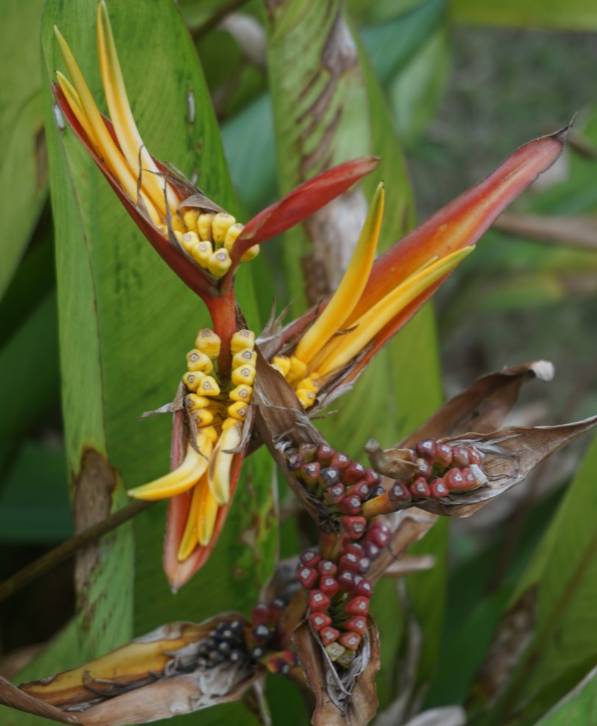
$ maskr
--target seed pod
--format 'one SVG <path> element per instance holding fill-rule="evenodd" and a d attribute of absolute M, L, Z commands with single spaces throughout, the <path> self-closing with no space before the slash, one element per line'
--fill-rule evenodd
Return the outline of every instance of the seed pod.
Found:
<path fill-rule="evenodd" d="M 352 515 L 356 515 L 360 512 L 361 508 L 361 501 L 358 497 L 354 496 L 344 496 L 337 505 L 339 510 L 345 514 Z"/>
<path fill-rule="evenodd" d="M 344 498 L 345 494 L 344 488 L 343 484 L 339 483 L 327 488 L 324 493 L 324 498 L 325 502 L 331 505 L 336 505 Z M 321 481 L 321 475 L 320 478 Z"/>
<path fill-rule="evenodd" d="M 194 260 L 204 269 L 209 269 L 209 265 L 214 251 L 211 242 L 205 241 L 199 241 L 191 248 L 190 252 Z"/>
<path fill-rule="evenodd" d="M 449 495 L 449 491 L 444 479 L 442 478 L 437 478 L 431 483 L 430 490 L 430 495 L 435 498 L 439 498 L 444 497 Z"/>
<path fill-rule="evenodd" d="M 426 478 L 419 475 L 414 481 L 410 487 L 411 494 L 415 499 L 429 497 L 430 493 L 430 489 Z"/>
<path fill-rule="evenodd" d="M 201 382 L 205 376 L 205 374 L 198 372 L 187 372 L 183 375 L 182 380 L 187 389 L 191 391 L 196 392 L 200 386 Z"/>
<path fill-rule="evenodd" d="M 341 452 L 336 452 L 332 457 L 331 462 L 331 466 L 341 471 L 347 468 L 351 462 L 350 458 L 345 454 Z"/>
<path fill-rule="evenodd" d="M 240 329 L 232 335 L 230 343 L 231 352 L 234 354 L 246 349 L 253 349 L 255 344 L 255 335 L 253 331 L 246 329 Z"/>
<path fill-rule="evenodd" d="M 237 368 L 244 365 L 255 367 L 256 361 L 257 356 L 255 351 L 247 348 L 247 349 L 242 350 L 235 354 L 232 359 L 232 367 Z"/>
<path fill-rule="evenodd" d="M 333 597 L 337 593 L 339 589 L 339 584 L 336 578 L 328 575 L 325 575 L 320 578 L 319 585 L 319 589 L 329 597 Z"/>
<path fill-rule="evenodd" d="M 313 444 L 308 443 L 304 443 L 299 446 L 298 451 L 304 463 L 308 463 L 313 462 L 315 459 L 317 447 Z"/>
<path fill-rule="evenodd" d="M 367 527 L 367 520 L 361 516 L 342 516 L 340 520 L 342 528 L 348 537 L 352 539 L 360 539 L 365 532 Z"/>
<path fill-rule="evenodd" d="M 251 401 L 252 397 L 253 388 L 249 385 L 241 384 L 232 389 L 229 394 L 229 398 L 231 401 L 238 402 L 248 403 Z"/>
<path fill-rule="evenodd" d="M 231 374 L 231 379 L 232 383 L 236 386 L 243 385 L 252 385 L 254 381 L 256 376 L 256 369 L 248 366 L 243 366 L 233 370 Z"/>
<path fill-rule="evenodd" d="M 211 359 L 204 353 L 197 349 L 193 349 L 187 353 L 186 358 L 188 371 L 199 371 L 209 375 L 213 370 L 213 364 Z"/>
<path fill-rule="evenodd" d="M 340 482 L 340 473 L 338 469 L 333 467 L 327 467 L 320 470 L 320 477 L 322 485 L 326 488 L 334 486 Z"/>
<path fill-rule="evenodd" d="M 323 611 L 327 610 L 330 604 L 330 599 L 325 593 L 320 590 L 316 589 L 309 592 L 309 608 L 313 611 Z"/>
<path fill-rule="evenodd" d="M 339 641 L 343 646 L 352 651 L 356 651 L 360 644 L 361 640 L 361 636 L 357 633 L 348 631 L 344 633 L 340 636 Z"/>
<path fill-rule="evenodd" d="M 212 359 L 219 357 L 221 346 L 221 341 L 219 336 L 210 329 L 206 328 L 199 331 L 195 340 L 195 347 Z"/>
<path fill-rule="evenodd" d="M 319 631 L 319 635 L 324 646 L 327 646 L 336 641 L 340 637 L 340 632 L 336 629 L 330 626 L 328 626 L 323 628 Z"/>
<path fill-rule="evenodd" d="M 442 443 L 436 445 L 434 460 L 434 463 L 443 468 L 447 468 L 451 465 L 453 457 L 452 448 L 448 444 Z"/>
<path fill-rule="evenodd" d="M 192 393 L 185 396 L 185 403 L 187 408 L 190 412 L 194 412 L 203 409 L 207 408 L 212 402 L 209 398 Z"/>
<path fill-rule="evenodd" d="M 362 636 L 367 632 L 367 621 L 365 617 L 361 616 L 353 616 L 344 623 L 344 627 L 346 630 L 354 632 Z"/>
<path fill-rule="evenodd" d="M 243 421 L 246 417 L 248 411 L 248 407 L 246 403 L 242 402 L 237 402 L 227 407 L 228 416 L 238 421 Z"/>
<path fill-rule="evenodd" d="M 355 573 L 350 570 L 342 570 L 337 578 L 340 589 L 346 591 L 351 591 L 354 587 Z"/>
<path fill-rule="evenodd" d="M 365 474 L 365 468 L 362 464 L 352 461 L 343 471 L 342 477 L 344 482 L 353 484 L 362 480 Z"/>
<path fill-rule="evenodd" d="M 239 223 L 233 223 L 228 229 L 225 236 L 224 243 L 225 248 L 230 252 L 231 252 L 233 248 L 236 241 L 241 233 L 243 229 L 243 225 Z"/>
<path fill-rule="evenodd" d="M 330 463 L 332 459 L 335 452 L 331 447 L 325 444 L 323 444 L 318 447 L 316 455 L 317 460 L 319 461 L 321 465 L 326 465 Z"/>
<path fill-rule="evenodd" d="M 323 560 L 318 563 L 317 568 L 319 572 L 323 575 L 334 576 L 336 573 L 338 568 L 336 564 L 330 560 Z"/>
<path fill-rule="evenodd" d="M 383 522 L 375 521 L 368 533 L 367 539 L 376 545 L 381 548 L 385 547 L 389 542 L 391 535 L 391 531 Z"/>
<path fill-rule="evenodd" d="M 352 615 L 360 615 L 362 616 L 367 614 L 369 609 L 369 598 L 364 596 L 359 595 L 347 601 L 345 605 L 345 612 Z"/>
<path fill-rule="evenodd" d="M 416 450 L 418 455 L 423 458 L 433 459 L 436 451 L 436 445 L 434 441 L 429 439 L 416 443 Z"/>
<path fill-rule="evenodd" d="M 359 569 L 359 556 L 351 552 L 347 552 L 341 556 L 339 560 L 339 566 L 342 571 L 349 570 L 356 573 Z"/>
<path fill-rule="evenodd" d="M 290 359 L 285 356 L 277 356 L 272 359 L 271 366 L 274 368 L 285 378 L 286 378 L 290 369 Z"/>
<path fill-rule="evenodd" d="M 229 253 L 225 248 L 221 248 L 213 252 L 208 262 L 208 270 L 214 277 L 219 278 L 224 276 L 230 268 L 232 263 Z"/>
<path fill-rule="evenodd" d="M 331 624 L 332 621 L 330 616 L 324 613 L 318 612 L 314 612 L 309 617 L 309 621 L 311 626 L 315 631 L 319 631 L 323 628 Z"/>
<path fill-rule="evenodd" d="M 212 241 L 212 221 L 215 215 L 212 213 L 204 213 L 199 215 L 197 222 L 197 229 L 199 236 L 200 240 L 205 240 Z"/>
<path fill-rule="evenodd" d="M 453 464 L 457 467 L 463 467 L 468 466 L 471 462 L 470 460 L 468 448 L 464 446 L 454 446 L 452 452 L 453 450 Z"/>
<path fill-rule="evenodd" d="M 305 551 L 301 554 L 299 558 L 302 564 L 310 567 L 314 567 L 318 564 L 321 559 L 319 552 L 313 549 L 310 549 Z"/>

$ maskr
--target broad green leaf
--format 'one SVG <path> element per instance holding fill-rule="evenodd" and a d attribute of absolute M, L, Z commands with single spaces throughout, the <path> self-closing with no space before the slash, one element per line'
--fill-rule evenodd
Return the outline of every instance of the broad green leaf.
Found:
<path fill-rule="evenodd" d="M 29 0 L 26 4 L 15 0 L 7 0 L 3 3 L 0 30 L 1 61 L 0 66 L 0 137 L 2 141 L 2 157 L 0 163 L 0 218 L 2 222 L 2 233 L 0 237 L 0 299 L 3 294 L 23 254 L 35 225 L 47 193 L 47 170 L 42 113 L 42 85 L 39 60 L 39 26 L 44 0 Z"/>
<path fill-rule="evenodd" d="M 70 130 L 57 130 L 48 88 L 46 118 L 50 149 L 52 200 L 56 222 L 61 356 L 66 443 L 71 476 L 77 476 L 88 451 L 97 451 L 96 464 L 105 457 L 104 474 L 111 473 L 108 509 L 126 503 L 125 490 L 167 470 L 170 433 L 169 416 L 139 420 L 140 414 L 172 399 L 184 365 L 184 354 L 192 345 L 197 329 L 209 323 L 205 309 L 151 249 Z M 164 508 L 158 505 L 134 523 L 136 546 L 133 552 L 133 527 L 127 525 L 104 540 L 96 566 L 81 590 L 82 609 L 76 625 L 59 642 L 62 668 L 74 665 L 157 625 L 182 618 L 197 621 L 221 610 L 248 607 L 256 598 L 260 586 L 272 565 L 275 527 L 271 512 L 271 466 L 256 460 L 245 468 L 228 526 L 210 564 L 176 597 L 168 590 L 160 564 L 164 525 Z M 158 0 L 150 4 L 111 0 L 109 10 L 131 104 L 146 145 L 157 158 L 175 165 L 190 178 L 197 173 L 198 184 L 224 207 L 236 210 L 218 131 L 203 76 L 193 45 L 173 2 Z M 100 107 L 104 107 L 95 46 L 95 0 L 86 0 L 73 4 L 50 0 L 46 6 L 42 34 L 48 85 L 55 69 L 63 66 L 51 33 L 56 23 L 70 43 Z M 250 276 L 243 270 L 239 276 L 240 302 L 251 326 L 257 324 Z M 87 626 L 83 646 L 71 651 L 68 645 L 79 640 L 80 627 Z M 231 707 L 237 723 L 246 723 L 243 708 Z M 194 96 L 195 116 L 189 116 L 189 93 Z M 34 670 L 42 674 L 45 659 Z"/>
<path fill-rule="evenodd" d="M 535 600 L 535 614 L 530 643 L 522 655 L 508 687 L 497 706 L 488 716 L 488 723 L 503 723 L 506 718 L 516 714 L 511 723 L 522 724 L 544 712 L 570 689 L 572 679 L 578 680 L 597 657 L 597 613 L 594 606 L 597 580 L 597 536 L 594 513 L 597 506 L 597 492 L 594 485 L 597 468 L 597 441 L 594 441 L 533 559 L 520 581 L 512 598 L 511 604 L 518 603 L 525 594 L 532 593 Z"/>
<path fill-rule="evenodd" d="M 470 24 L 474 24 L 536 28 L 550 28 L 567 30 L 590 31 L 597 30 L 597 8 L 593 0 L 571 0 L 567 3 L 560 0 L 482 0 L 453 0 L 450 5 L 452 16 L 455 21 Z"/>
<path fill-rule="evenodd" d="M 597 722 L 597 670 L 593 669 L 588 675 L 547 714 L 537 722 L 536 726 L 581 726 Z"/>
<path fill-rule="evenodd" d="M 330 225 L 314 249 L 309 224 L 286 235 L 282 243 L 291 304 L 295 311 L 303 310 L 307 302 L 315 302 L 323 293 L 316 283 L 323 278 L 328 287 L 336 286 L 362 222 L 366 199 L 370 197 L 378 181 L 385 180 L 387 199 L 381 246 L 386 247 L 400 237 L 413 218 L 412 199 L 402 154 L 383 94 L 365 56 L 359 50 L 342 10 L 342 3 L 332 0 L 319 3 L 288 0 L 270 3 L 267 28 L 270 77 L 280 183 L 284 192 L 326 167 L 360 155 L 377 154 L 382 160 L 378 169 L 363 183 L 363 191 L 350 192 L 337 216 L 326 218 Z M 428 307 L 401 334 L 390 350 L 377 358 L 352 392 L 337 403 L 333 416 L 317 423 L 332 444 L 362 457 L 362 446 L 372 434 L 389 443 L 425 418 L 440 401 L 433 318 Z M 411 595 L 426 636 L 422 676 L 428 679 L 439 642 L 443 596 L 442 550 L 445 544 L 445 532 L 440 528 L 425 540 L 426 550 L 439 553 L 438 570 L 420 575 L 412 580 Z M 382 584 L 376 602 L 375 616 L 382 629 L 384 667 L 378 681 L 382 698 L 387 699 L 394 688 L 391 671 L 401 630 L 395 591 L 392 583 Z M 310 257 L 310 271 L 303 277 L 306 257 Z"/>

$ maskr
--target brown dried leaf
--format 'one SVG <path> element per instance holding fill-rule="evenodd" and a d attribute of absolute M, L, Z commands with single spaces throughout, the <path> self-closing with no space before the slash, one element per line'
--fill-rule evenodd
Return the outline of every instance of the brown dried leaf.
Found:
<path fill-rule="evenodd" d="M 493 372 L 478 379 L 464 391 L 450 399 L 426 422 L 417 430 L 408 436 L 400 445 L 406 447 L 422 440 L 451 436 L 468 431 L 483 433 L 497 430 L 517 400 L 522 384 L 535 379 L 546 381 L 552 380 L 554 373 L 553 365 L 549 361 L 538 360 Z"/>
<path fill-rule="evenodd" d="M 207 669 L 199 663 L 198 646 L 212 628 L 223 622 L 243 617 L 235 613 L 227 613 L 198 624 L 176 623 L 162 627 L 102 657 L 80 667 L 43 680 L 24 684 L 18 688 L 0 680 L 0 703 L 64 723 L 79 723 L 88 726 L 122 726 L 149 722 L 199 710 L 216 704 L 239 699 L 247 688 L 261 675 L 248 661 L 241 664 L 224 663 Z"/>
<path fill-rule="evenodd" d="M 307 683 L 313 694 L 315 702 L 311 723 L 315 726 L 360 726 L 369 723 L 377 711 L 378 703 L 375 686 L 375 676 L 380 667 L 379 637 L 376 626 L 370 621 L 368 637 L 363 643 L 360 653 L 355 657 L 349 670 L 338 673 L 319 642 L 314 636 L 306 622 L 295 631 L 294 640 L 298 656 L 304 671 Z"/>

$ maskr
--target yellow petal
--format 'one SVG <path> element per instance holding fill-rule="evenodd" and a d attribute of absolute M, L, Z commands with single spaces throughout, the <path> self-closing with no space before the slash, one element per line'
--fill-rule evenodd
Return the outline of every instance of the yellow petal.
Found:
<path fill-rule="evenodd" d="M 475 249 L 471 246 L 452 253 L 431 264 L 426 264 L 366 312 L 355 322 L 352 330 L 330 342 L 327 349 L 323 354 L 317 370 L 317 376 L 325 376 L 346 365 L 374 338 L 377 333 L 409 304 L 434 283 L 453 269 Z"/>
<path fill-rule="evenodd" d="M 103 120 L 81 71 L 68 44 L 56 26 L 54 26 L 54 31 L 63 56 L 82 107 L 88 119 L 98 146 L 98 152 L 103 158 L 112 173 L 131 200 L 136 200 L 138 196 L 136 179 L 110 134 Z M 155 207 L 142 191 L 140 195 L 150 217 L 155 225 L 160 224 L 160 218 Z"/>
<path fill-rule="evenodd" d="M 378 186 L 349 265 L 337 289 L 321 314 L 300 341 L 294 353 L 296 357 L 308 364 L 313 358 L 343 325 L 356 305 L 366 285 L 375 256 L 382 222 L 385 195 L 383 183 Z"/>
<path fill-rule="evenodd" d="M 97 148 L 99 147 L 98 143 L 88 118 L 81 104 L 80 99 L 76 91 L 68 79 L 59 71 L 56 72 L 57 81 L 69 105 L 83 129 L 93 145 Z"/>
<path fill-rule="evenodd" d="M 186 524 L 177 555 L 178 561 L 183 562 L 190 556 L 197 546 L 198 542 L 197 525 L 200 497 L 201 480 L 194 488 Z"/>
<path fill-rule="evenodd" d="M 224 430 L 216 446 L 209 470 L 208 478 L 210 490 L 218 504 L 222 505 L 228 503 L 230 496 L 230 471 L 233 458 L 235 454 L 233 450 L 237 448 L 241 440 L 241 425 L 235 422 L 235 425 L 230 426 Z"/>
<path fill-rule="evenodd" d="M 199 432 L 197 439 L 197 446 L 201 453 L 197 451 L 189 444 L 183 461 L 179 467 L 154 481 L 128 491 L 130 497 L 149 501 L 154 501 L 172 497 L 182 493 L 192 488 L 207 470 L 207 466 L 212 449 L 212 444 L 203 432 Z"/>
<path fill-rule="evenodd" d="M 104 0 L 97 5 L 97 39 L 101 76 L 112 123 L 122 151 L 136 178 L 141 174 L 142 187 L 164 218 L 166 211 L 164 196 L 164 182 L 156 165 L 146 149 L 135 122 L 130 106 L 108 15 Z M 166 194 L 171 211 L 178 209 L 178 199 L 170 187 L 166 182 Z"/>
<path fill-rule="evenodd" d="M 199 498 L 197 512 L 197 532 L 199 545 L 207 546 L 211 539 L 214 528 L 218 510 L 218 504 L 212 493 L 209 485 L 204 477 L 198 486 L 199 492 Z"/>

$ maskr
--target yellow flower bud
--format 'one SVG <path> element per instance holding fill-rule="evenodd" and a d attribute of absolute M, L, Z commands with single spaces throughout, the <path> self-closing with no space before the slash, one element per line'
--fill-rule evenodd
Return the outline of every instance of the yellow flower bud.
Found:
<path fill-rule="evenodd" d="M 209 271 L 217 278 L 224 276 L 231 266 L 231 259 L 228 251 L 224 248 L 220 248 L 211 255 L 208 264 Z"/>
<path fill-rule="evenodd" d="M 222 427 L 222 432 L 226 431 L 231 428 L 239 425 L 239 421 L 235 418 L 229 417 L 223 422 Z"/>
<path fill-rule="evenodd" d="M 182 380 L 188 390 L 196 392 L 199 387 L 203 379 L 206 377 L 204 373 L 198 372 L 187 372 L 183 375 Z"/>
<path fill-rule="evenodd" d="M 207 375 L 203 375 L 202 379 L 198 385 L 197 389 L 197 393 L 203 396 L 211 397 L 220 396 L 220 388 L 217 382 L 214 377 Z"/>
<path fill-rule="evenodd" d="M 179 242 L 185 251 L 192 255 L 194 246 L 199 243 L 199 242 L 196 232 L 186 232 L 181 235 Z M 179 233 L 175 233 L 177 237 Z"/>
<path fill-rule="evenodd" d="M 233 370 L 231 376 L 232 383 L 236 386 L 243 385 L 252 385 L 255 379 L 256 373 L 256 369 L 249 366 L 243 366 Z"/>
<path fill-rule="evenodd" d="M 241 262 L 248 262 L 255 258 L 259 254 L 260 250 L 260 245 L 256 244 L 247 249 L 241 257 Z"/>
<path fill-rule="evenodd" d="M 208 426 L 201 429 L 201 432 L 207 440 L 213 444 L 215 444 L 219 437 L 218 433 L 213 426 Z"/>
<path fill-rule="evenodd" d="M 308 370 L 307 365 L 302 361 L 294 356 L 291 356 L 290 361 L 290 367 L 287 376 L 288 381 L 292 382 L 300 380 L 306 377 Z"/>
<path fill-rule="evenodd" d="M 230 343 L 232 353 L 234 354 L 246 349 L 253 349 L 255 342 L 255 333 L 247 329 L 242 329 L 235 332 L 232 337 Z"/>
<path fill-rule="evenodd" d="M 230 226 L 227 231 L 224 243 L 225 248 L 230 252 L 233 248 L 234 244 L 240 235 L 244 227 L 241 223 L 235 223 Z"/>
<path fill-rule="evenodd" d="M 319 388 L 315 381 L 313 377 L 306 377 L 294 386 L 297 390 L 302 389 L 316 393 L 318 392 Z"/>
<path fill-rule="evenodd" d="M 249 385 L 241 384 L 232 389 L 229 394 L 229 398 L 231 401 L 249 403 L 252 398 L 253 388 Z"/>
<path fill-rule="evenodd" d="M 297 398 L 305 410 L 313 406 L 316 401 L 316 393 L 310 390 L 300 388 L 296 392 Z"/>
<path fill-rule="evenodd" d="M 213 331 L 210 329 L 206 328 L 199 331 L 195 340 L 195 348 L 206 354 L 209 358 L 214 359 L 219 356 L 221 347 L 221 341 L 219 336 Z"/>
<path fill-rule="evenodd" d="M 172 228 L 175 232 L 179 232 L 183 233 L 186 232 L 186 228 L 181 218 L 176 214 L 172 214 L 171 220 L 171 224 Z"/>
<path fill-rule="evenodd" d="M 239 421 L 243 421 L 247 415 L 248 409 L 248 405 L 243 402 L 236 402 L 228 407 L 227 411 L 229 417 L 233 418 Z"/>
<path fill-rule="evenodd" d="M 200 371 L 209 375 L 213 370 L 213 363 L 207 354 L 197 349 L 193 349 L 187 353 L 186 357 L 187 363 L 187 371 Z"/>
<path fill-rule="evenodd" d="M 203 409 L 207 407 L 212 403 L 209 398 L 192 393 L 186 396 L 185 399 L 186 404 L 189 411 L 194 412 Z"/>
<path fill-rule="evenodd" d="M 231 215 L 224 212 L 220 212 L 215 215 L 212 221 L 212 236 L 214 243 L 221 245 L 224 243 L 228 230 L 235 222 L 235 218 Z"/>
<path fill-rule="evenodd" d="M 212 235 L 212 221 L 214 217 L 214 213 L 206 213 L 204 214 L 200 214 L 197 221 L 197 229 L 199 236 L 200 240 L 212 241 L 211 233 Z"/>
<path fill-rule="evenodd" d="M 185 225 L 189 231 L 196 232 L 197 228 L 197 222 L 199 215 L 198 210 L 194 209 L 188 209 L 183 212 L 183 220 Z"/>
<path fill-rule="evenodd" d="M 179 230 L 175 230 L 173 227 L 173 233 L 179 245 L 184 247 L 183 242 L 183 232 Z"/>
<path fill-rule="evenodd" d="M 193 413 L 193 417 L 196 423 L 199 428 L 210 426 L 214 420 L 214 416 L 212 412 L 207 408 L 203 408 L 198 410 Z"/>
<path fill-rule="evenodd" d="M 291 362 L 289 358 L 285 356 L 275 356 L 271 364 L 283 377 L 287 376 L 291 366 Z"/>
<path fill-rule="evenodd" d="M 248 348 L 235 353 L 232 359 L 232 367 L 237 368 L 244 365 L 255 367 L 256 363 L 257 356 L 256 352 Z"/>
<path fill-rule="evenodd" d="M 193 258 L 201 267 L 208 269 L 210 259 L 213 253 L 213 248 L 211 243 L 207 241 L 198 241 L 190 251 Z"/>

